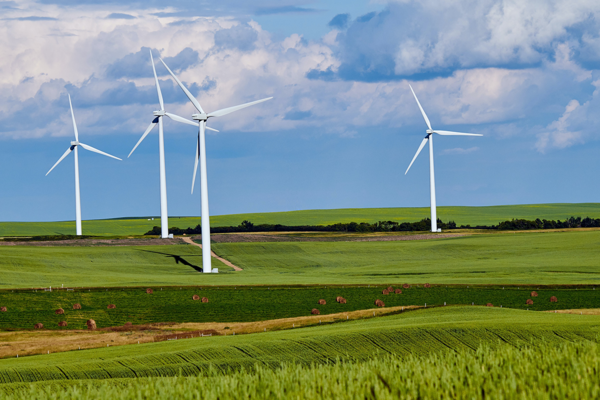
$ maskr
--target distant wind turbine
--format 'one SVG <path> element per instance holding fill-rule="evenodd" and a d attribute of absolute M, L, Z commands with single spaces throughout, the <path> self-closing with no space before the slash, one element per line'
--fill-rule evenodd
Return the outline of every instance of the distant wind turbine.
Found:
<path fill-rule="evenodd" d="M 82 235 L 81 211 L 80 192 L 79 176 L 78 153 L 78 147 L 80 146 L 84 149 L 119 160 L 121 159 L 101 151 L 90 146 L 79 142 L 78 131 L 73 111 L 70 95 L 68 95 L 69 99 L 75 138 L 75 141 L 71 141 L 70 145 L 68 149 L 47 173 L 46 176 L 70 153 L 74 150 L 75 175 L 76 209 L 76 235 Z"/>
<path fill-rule="evenodd" d="M 430 200 L 431 222 L 431 232 L 441 232 L 441 229 L 438 230 L 437 225 L 436 200 L 435 189 L 434 164 L 433 147 L 433 133 L 445 136 L 484 136 L 480 134 L 464 133 L 439 130 L 433 130 L 429 120 L 416 95 L 411 85 L 409 85 L 425 121 L 428 127 L 426 131 L 427 135 L 423 140 L 405 173 L 405 176 L 425 145 L 429 142 L 430 168 Z"/>
<path fill-rule="evenodd" d="M 199 122 L 199 131 L 197 141 L 195 162 L 192 185 L 192 194 L 198 166 L 198 160 L 200 159 L 201 199 L 201 235 L 202 241 L 203 273 L 212 273 L 211 262 L 210 228 L 207 179 L 206 153 L 205 142 L 205 129 L 212 129 L 205 126 L 207 121 L 210 117 L 219 117 L 268 100 L 273 99 L 271 97 L 223 109 L 206 114 L 197 100 L 178 79 L 161 58 L 163 64 L 191 102 L 199 113 L 192 115 L 192 119 Z"/>
<path fill-rule="evenodd" d="M 167 199 L 166 176 L 164 145 L 164 137 L 162 116 L 167 116 L 176 121 L 192 125 L 197 127 L 198 123 L 186 119 L 170 113 L 165 112 L 163 98 L 156 73 L 151 49 L 150 55 L 160 107 L 160 111 L 154 111 L 153 114 L 155 117 L 142 136 L 127 157 L 129 158 L 135 150 L 141 143 L 153 128 L 158 124 L 159 128 L 159 169 L 160 189 L 161 211 L 161 237 L 166 239 L 169 235 L 168 230 L 168 214 Z"/>

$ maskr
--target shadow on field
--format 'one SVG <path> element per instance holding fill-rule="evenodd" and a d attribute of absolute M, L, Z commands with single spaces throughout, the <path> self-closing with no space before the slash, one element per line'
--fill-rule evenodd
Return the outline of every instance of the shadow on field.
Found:
<path fill-rule="evenodd" d="M 203 272 L 203 269 L 200 267 L 192 264 L 186 260 L 182 257 L 181 256 L 172 254 L 153 251 L 147 250 L 138 250 L 140 251 L 154 253 L 159 254 L 167 256 L 165 257 L 173 258 L 176 263 L 177 264 L 181 264 L 180 263 L 186 266 L 188 266 L 192 268 L 198 272 Z"/>

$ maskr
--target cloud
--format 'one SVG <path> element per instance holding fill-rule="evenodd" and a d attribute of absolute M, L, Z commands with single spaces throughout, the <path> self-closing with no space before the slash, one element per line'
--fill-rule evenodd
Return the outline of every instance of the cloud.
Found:
<path fill-rule="evenodd" d="M 136 17 L 129 14 L 121 13 L 112 13 L 105 18 L 110 19 L 136 19 Z"/>
<path fill-rule="evenodd" d="M 223 29 L 214 33 L 214 41 L 216 46 L 227 49 L 237 49 L 243 51 L 247 51 L 252 49 L 258 37 L 257 33 L 253 28 L 246 24 L 239 24 L 227 29 Z"/>
<path fill-rule="evenodd" d="M 319 10 L 289 5 L 288 6 L 268 7 L 260 7 L 256 9 L 255 14 L 258 15 L 270 15 L 274 14 L 295 13 L 310 13 L 319 12 Z"/>
<path fill-rule="evenodd" d="M 350 15 L 346 13 L 347 14 L 337 14 L 328 24 L 328 26 L 333 28 L 340 29 L 344 29 L 348 26 L 349 18 L 350 20 Z"/>
<path fill-rule="evenodd" d="M 462 148 L 458 148 L 446 149 L 442 151 L 442 154 L 460 155 L 467 154 L 474 152 L 479 150 L 479 147 L 472 147 L 466 149 Z"/>
<path fill-rule="evenodd" d="M 147 47 L 142 47 L 138 52 L 129 54 L 107 66 L 105 75 L 109 78 L 119 79 L 120 78 L 136 78 L 152 76 L 152 72 L 149 54 L 150 49 Z M 178 72 L 186 69 L 192 66 L 198 62 L 198 52 L 187 47 L 173 57 L 165 57 L 164 61 L 172 70 Z M 167 76 L 168 72 L 156 58 L 160 54 L 154 54 L 155 60 L 157 66 L 157 74 Z"/>
<path fill-rule="evenodd" d="M 57 21 L 57 18 L 41 16 L 28 16 L 26 17 L 11 18 L 14 20 L 23 21 Z"/>

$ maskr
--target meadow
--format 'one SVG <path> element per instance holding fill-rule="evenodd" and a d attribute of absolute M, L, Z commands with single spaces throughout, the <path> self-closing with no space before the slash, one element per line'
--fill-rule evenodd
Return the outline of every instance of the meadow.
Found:
<path fill-rule="evenodd" d="M 600 318 L 596 316 L 557 314 L 494 308 L 464 306 L 416 310 L 396 315 L 357 321 L 351 321 L 319 326 L 238 336 L 220 336 L 69 352 L 5 359 L 0 364 L 0 380 L 1 384 L 24 382 L 127 378 L 180 376 L 208 376 L 215 373 L 229 375 L 237 371 L 255 371 L 258 365 L 271 369 L 279 369 L 282 363 L 292 363 L 303 366 L 324 365 L 340 362 L 363 362 L 389 354 L 404 359 L 411 356 L 425 356 L 439 354 L 448 350 L 473 354 L 481 346 L 496 348 L 507 345 L 519 349 L 532 345 L 544 344 L 555 347 L 561 344 L 573 342 L 588 342 L 597 343 L 600 326 Z M 0 390 L 13 387 L 0 385 Z"/>
<path fill-rule="evenodd" d="M 280 242 L 258 243 L 215 243 L 212 247 L 217 254 L 245 270 L 237 272 L 213 259 L 213 267 L 219 268 L 219 274 L 202 274 L 197 271 L 201 264 L 201 249 L 187 244 L 156 246 L 79 247 L 0 246 L 0 288 L 64 287 L 167 285 L 272 285 L 305 284 L 398 284 L 402 283 L 473 284 L 559 284 L 593 284 L 599 282 L 600 230 L 561 232 L 530 232 L 476 235 L 426 240 L 375 242 Z"/>
<path fill-rule="evenodd" d="M 304 286 L 177 287 L 153 287 L 154 293 L 147 294 L 145 288 L 130 288 L 55 290 L 51 292 L 38 290 L 0 291 L 0 306 L 6 306 L 8 311 L 0 313 L 0 330 L 31 330 L 35 324 L 42 323 L 46 329 L 60 330 L 67 329 L 86 329 L 86 320 L 95 319 L 98 328 L 124 325 L 127 321 L 137 325 L 165 322 L 185 323 L 190 322 L 249 322 L 306 316 L 316 307 L 323 315 L 377 308 L 374 304 L 376 299 L 381 299 L 387 307 L 406 306 L 429 306 L 487 304 L 518 309 L 539 311 L 569 309 L 586 309 L 597 308 L 600 303 L 600 291 L 592 287 L 504 287 L 500 286 L 484 287 L 449 286 L 413 287 L 402 290 L 402 294 L 382 295 L 383 286 Z M 192 300 L 194 294 L 209 298 L 208 304 Z M 347 299 L 347 304 L 336 303 L 337 295 Z M 68 328 L 58 327 L 59 321 L 67 321 Z M 81 310 L 72 310 L 75 303 L 81 304 Z M 64 314 L 55 314 L 55 309 L 64 308 Z M 538 297 L 530 297 L 532 289 L 537 291 Z M 549 302 L 551 296 L 556 296 L 559 302 Z M 117 309 L 107 309 L 107 304 L 115 304 Z M 327 300 L 325 305 L 317 304 L 319 299 Z M 534 303 L 530 305 L 526 304 L 527 299 L 532 299 Z"/>
<path fill-rule="evenodd" d="M 128 379 L 41 382 L 37 384 L 10 384 L 0 386 L 5 399 L 44 399 L 50 397 L 56 399 L 139 399 L 144 398 L 221 399 L 286 399 L 293 398 L 316 399 L 381 399 L 516 398 L 539 399 L 555 398 L 594 399 L 600 397 L 600 388 L 597 384 L 597 372 L 600 367 L 600 350 L 597 344 L 583 342 L 554 344 L 542 342 L 517 349 L 508 345 L 491 348 L 483 345 L 474 352 L 462 350 L 455 352 L 448 351 L 422 356 L 400 356 L 387 354 L 368 361 L 307 366 L 294 364 L 285 364 L 276 369 L 258 365 L 253 371 L 240 371 L 227 375 L 208 372 L 207 376 L 193 377 L 132 378 Z"/>
<path fill-rule="evenodd" d="M 387 208 L 353 209 L 309 210 L 282 212 L 238 214 L 211 216 L 211 226 L 237 226 L 245 219 L 257 224 L 308 225 L 327 225 L 336 223 L 363 222 L 373 223 L 379 221 L 416 222 L 431 215 L 428 206 L 419 208 Z M 549 204 L 515 205 L 478 207 L 446 206 L 437 208 L 438 217 L 445 222 L 452 220 L 459 225 L 494 225 L 506 220 L 517 219 L 535 220 L 536 218 L 552 220 L 563 220 L 572 216 L 600 218 L 600 203 L 557 203 Z M 142 235 L 161 223 L 159 218 L 142 217 L 144 218 L 125 218 L 83 221 L 83 230 L 85 235 L 112 236 Z M 75 221 L 63 221 L 61 222 L 0 222 L 0 236 L 37 236 L 67 235 L 75 233 Z M 169 226 L 183 228 L 194 227 L 200 223 L 200 217 L 169 217 Z"/>

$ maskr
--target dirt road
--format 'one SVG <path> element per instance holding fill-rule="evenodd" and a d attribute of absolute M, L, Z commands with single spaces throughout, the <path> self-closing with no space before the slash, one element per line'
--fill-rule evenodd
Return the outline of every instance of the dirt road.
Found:
<path fill-rule="evenodd" d="M 243 269 L 220 257 L 213 252 L 211 250 L 211 256 L 222 262 L 224 264 L 228 266 L 233 268 L 236 271 L 242 271 Z M 187 243 L 193 245 L 197 246 L 201 248 L 202 248 L 202 245 L 195 242 L 189 237 L 182 237 L 182 240 Z"/>

